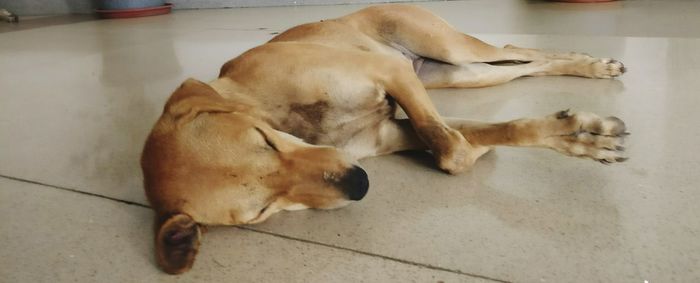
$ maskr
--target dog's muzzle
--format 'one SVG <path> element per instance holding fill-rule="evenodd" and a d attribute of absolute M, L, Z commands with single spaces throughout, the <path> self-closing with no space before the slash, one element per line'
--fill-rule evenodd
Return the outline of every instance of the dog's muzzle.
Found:
<path fill-rule="evenodd" d="M 368 176 L 366 172 L 361 168 L 357 166 L 353 166 L 337 183 L 340 188 L 347 196 L 350 200 L 357 201 L 361 200 L 368 192 L 369 184 Z"/>

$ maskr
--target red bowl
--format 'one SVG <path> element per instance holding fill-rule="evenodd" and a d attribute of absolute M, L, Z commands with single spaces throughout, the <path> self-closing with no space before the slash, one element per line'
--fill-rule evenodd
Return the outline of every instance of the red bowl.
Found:
<path fill-rule="evenodd" d="M 173 6 L 174 5 L 170 3 L 166 3 L 165 5 L 161 6 L 141 8 L 129 9 L 105 10 L 95 10 L 99 17 L 107 19 L 124 18 L 129 18 L 150 16 L 166 14 L 170 13 Z"/>
<path fill-rule="evenodd" d="M 552 0 L 552 1 L 556 2 L 560 2 L 577 3 L 596 3 L 609 2 L 618 1 L 616 0 Z"/>

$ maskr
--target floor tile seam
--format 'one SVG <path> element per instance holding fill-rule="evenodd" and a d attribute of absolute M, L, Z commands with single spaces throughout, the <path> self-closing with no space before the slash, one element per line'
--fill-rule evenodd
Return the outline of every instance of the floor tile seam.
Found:
<path fill-rule="evenodd" d="M 50 184 L 38 181 L 31 180 L 23 178 L 9 176 L 4 174 L 0 174 L 0 177 L 11 180 L 20 182 L 33 184 L 41 186 L 48 187 L 56 189 L 80 194 L 105 199 L 121 203 L 151 209 L 151 207 L 147 205 L 140 203 L 121 199 L 99 194 L 84 191 L 72 188 Z"/>
<path fill-rule="evenodd" d="M 454 269 L 437 266 L 393 257 L 345 247 L 325 243 L 311 240 L 293 237 L 257 229 L 252 228 L 248 226 L 235 226 L 235 227 L 243 230 L 250 231 L 294 241 L 317 245 L 334 249 L 346 251 L 372 257 L 380 258 L 391 261 L 423 268 L 451 273 L 469 277 L 483 279 L 496 282 L 510 283 L 510 281 L 491 277 L 474 273 L 465 272 L 458 269 Z"/>
<path fill-rule="evenodd" d="M 272 232 L 256 229 L 249 226 L 233 226 L 237 228 L 256 233 L 272 236 L 286 240 L 295 241 L 313 245 L 320 246 L 336 250 L 340 250 L 367 256 L 391 261 L 423 268 L 451 273 L 469 277 L 482 279 L 497 282 L 510 283 L 508 281 L 487 276 L 462 271 L 458 269 L 454 269 L 437 266 L 393 257 L 364 251 L 306 239 L 289 236 Z M 55 189 L 104 199 L 148 209 L 153 209 L 150 206 L 136 202 L 120 199 L 99 194 L 92 193 L 70 188 L 22 178 L 9 176 L 4 174 L 0 174 L 0 178 L 3 178 L 19 182 L 32 184 Z"/>

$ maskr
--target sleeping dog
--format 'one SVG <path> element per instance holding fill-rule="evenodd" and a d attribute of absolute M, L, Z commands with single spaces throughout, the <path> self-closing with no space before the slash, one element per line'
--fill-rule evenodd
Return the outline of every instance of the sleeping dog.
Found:
<path fill-rule="evenodd" d="M 216 79 L 207 83 L 190 78 L 174 91 L 146 141 L 141 160 L 147 197 L 156 212 L 155 239 L 157 262 L 168 273 L 177 274 L 189 270 L 193 264 L 204 225 L 232 225 L 257 223 L 282 210 L 339 208 L 364 197 L 369 187 L 367 173 L 356 164 L 362 158 L 409 150 L 430 150 L 440 170 L 455 174 L 468 170 L 480 156 L 499 145 L 549 148 L 570 156 L 588 158 L 604 163 L 624 162 L 622 142 L 626 132 L 624 123 L 616 117 L 600 117 L 591 113 L 562 111 L 539 118 L 529 118 L 500 123 L 487 123 L 440 117 L 425 89 L 482 87 L 501 84 L 522 76 L 569 75 L 593 78 L 613 78 L 625 72 L 624 66 L 616 60 L 596 58 L 580 53 L 551 53 L 509 45 L 498 48 L 457 31 L 442 19 L 421 8 L 408 5 L 383 5 L 367 8 L 340 18 L 297 26 L 225 63 Z M 394 111 L 400 106 L 409 119 L 397 119 Z"/>

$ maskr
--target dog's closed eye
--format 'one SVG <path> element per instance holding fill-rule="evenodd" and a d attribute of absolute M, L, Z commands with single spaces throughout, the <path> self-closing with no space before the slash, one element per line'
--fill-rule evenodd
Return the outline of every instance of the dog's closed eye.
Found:
<path fill-rule="evenodd" d="M 257 127 L 254 128 L 262 135 L 262 136 L 267 145 L 277 151 L 279 151 L 278 147 L 277 146 L 267 135 L 264 131 Z"/>
<path fill-rule="evenodd" d="M 260 210 L 259 215 L 261 215 L 270 207 L 271 203 L 268 204 Z"/>

